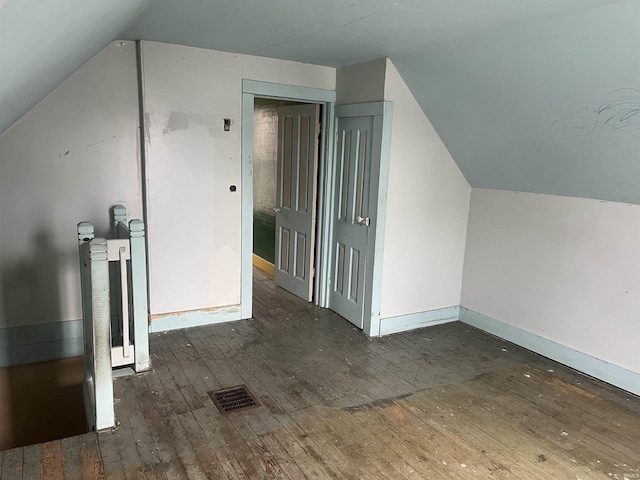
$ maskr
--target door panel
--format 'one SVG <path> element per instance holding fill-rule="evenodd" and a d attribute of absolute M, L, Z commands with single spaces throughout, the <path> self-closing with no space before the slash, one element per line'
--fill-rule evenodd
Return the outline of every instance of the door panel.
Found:
<path fill-rule="evenodd" d="M 369 196 L 372 154 L 372 136 L 374 121 L 374 116 L 337 118 L 337 152 L 334 214 L 333 225 L 332 274 L 333 279 L 329 297 L 329 307 L 360 328 L 363 328 L 364 297 L 367 243 L 369 223 Z"/>
<path fill-rule="evenodd" d="M 276 216 L 275 280 L 277 284 L 307 301 L 311 301 L 313 288 L 313 269 L 315 242 L 315 228 L 316 218 L 315 211 L 317 191 L 316 187 L 319 127 L 319 106 L 314 104 L 281 107 L 278 111 L 278 154 Z"/>

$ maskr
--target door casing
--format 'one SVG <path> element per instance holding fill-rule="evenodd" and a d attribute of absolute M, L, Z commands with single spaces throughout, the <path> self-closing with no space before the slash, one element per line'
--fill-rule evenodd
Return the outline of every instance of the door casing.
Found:
<path fill-rule="evenodd" d="M 328 307 L 332 228 L 332 215 L 335 195 L 333 189 L 335 178 L 335 109 L 336 91 L 280 84 L 243 79 L 241 140 L 242 146 L 242 188 L 241 211 L 242 215 L 241 282 L 241 299 L 240 310 L 242 319 L 251 318 L 253 289 L 252 281 L 253 205 L 253 143 L 254 97 L 259 97 L 323 105 L 321 122 L 322 126 L 321 135 L 322 157 L 318 174 L 319 185 L 317 202 L 316 267 L 314 282 L 314 302 L 321 307 Z M 376 122 L 381 122 L 382 134 L 379 140 L 380 161 L 372 166 L 370 195 L 378 200 L 374 206 L 377 220 L 368 233 L 367 262 L 371 265 L 365 278 L 365 312 L 363 326 L 364 333 L 370 336 L 378 336 L 380 331 L 380 297 L 382 274 L 382 260 L 386 214 L 386 199 L 388 180 L 392 115 L 394 105 L 390 102 L 376 102 L 372 103 L 340 106 L 341 115 L 354 116 L 376 115 Z"/>

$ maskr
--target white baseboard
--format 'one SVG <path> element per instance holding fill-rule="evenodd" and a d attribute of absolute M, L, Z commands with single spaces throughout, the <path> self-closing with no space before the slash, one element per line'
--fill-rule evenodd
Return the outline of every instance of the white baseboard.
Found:
<path fill-rule="evenodd" d="M 460 321 L 518 345 L 546 357 L 634 394 L 640 396 L 640 374 L 576 350 L 502 321 L 466 308 L 461 306 L 460 313 Z"/>
<path fill-rule="evenodd" d="M 84 355 L 83 327 L 81 319 L 40 324 L 12 327 L 0 328 L 0 368 L 18 365 L 42 362 L 82 356 Z"/>
<path fill-rule="evenodd" d="M 149 332 L 154 333 L 190 327 L 209 325 L 239 320 L 241 319 L 241 311 L 239 305 L 230 305 L 232 306 L 218 307 L 209 309 L 188 311 L 157 315 L 150 315 L 150 321 Z"/>
<path fill-rule="evenodd" d="M 383 318 L 380 321 L 380 336 L 395 333 L 451 322 L 459 320 L 459 306 L 453 306 L 444 308 L 393 317 Z"/>

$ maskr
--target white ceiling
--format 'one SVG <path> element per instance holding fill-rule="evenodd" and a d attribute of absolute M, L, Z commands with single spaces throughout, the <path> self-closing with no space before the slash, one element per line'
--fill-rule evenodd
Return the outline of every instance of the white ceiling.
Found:
<path fill-rule="evenodd" d="M 330 0 L 314 1 L 292 0 L 151 0 L 0 0 L 0 132 L 7 127 L 113 38 L 144 39 L 334 66 L 342 66 L 382 56 L 390 56 L 472 186 L 579 196 L 640 204 L 640 143 L 638 98 L 632 89 L 640 89 L 640 28 L 640 0 Z M 613 98 L 616 105 L 598 115 L 596 110 Z M 612 108 L 625 109 L 616 118 Z"/>

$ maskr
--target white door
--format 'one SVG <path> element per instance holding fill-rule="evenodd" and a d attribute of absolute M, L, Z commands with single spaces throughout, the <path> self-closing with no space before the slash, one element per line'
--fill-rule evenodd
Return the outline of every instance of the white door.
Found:
<path fill-rule="evenodd" d="M 278 285 L 308 301 L 312 301 L 316 213 L 318 140 L 319 134 L 319 105 L 310 104 L 279 108 L 278 119 L 277 190 L 276 209 L 275 280 Z"/>
<path fill-rule="evenodd" d="M 331 270 L 332 281 L 329 297 L 329 307 L 360 328 L 363 328 L 363 319 L 365 308 L 365 277 L 367 268 L 368 236 L 371 221 L 370 202 L 370 193 L 374 136 L 374 116 L 359 116 L 341 117 L 338 113 L 337 126 L 335 192 L 331 262 Z"/>

